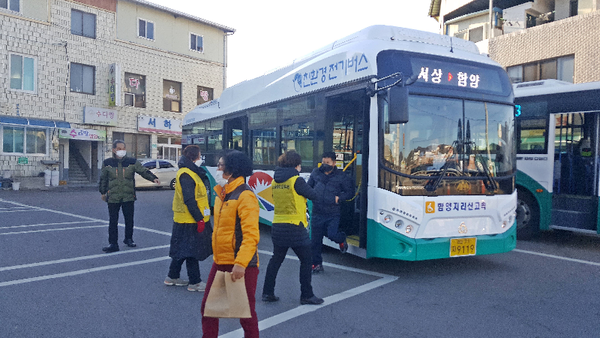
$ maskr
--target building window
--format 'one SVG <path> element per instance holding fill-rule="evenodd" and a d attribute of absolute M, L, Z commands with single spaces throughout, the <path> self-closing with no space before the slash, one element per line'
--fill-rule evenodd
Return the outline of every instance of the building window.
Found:
<path fill-rule="evenodd" d="M 71 63 L 70 70 L 70 88 L 71 92 L 75 92 L 89 94 L 95 94 L 95 67 L 93 66 L 86 65 L 74 63 Z"/>
<path fill-rule="evenodd" d="M 205 87 L 199 86 L 197 88 L 197 104 L 200 105 L 209 101 L 213 100 L 213 90 L 214 89 Z"/>
<path fill-rule="evenodd" d="M 17 12 L 20 12 L 20 0 L 0 0 L 0 8 L 2 8 Z"/>
<path fill-rule="evenodd" d="M 191 33 L 190 34 L 190 49 L 198 52 L 203 53 L 203 36 L 198 35 Z"/>
<path fill-rule="evenodd" d="M 154 40 L 154 23 L 146 20 L 140 19 L 138 19 L 138 35 L 139 37 L 143 37 L 152 40 Z"/>
<path fill-rule="evenodd" d="M 578 4 L 578 0 L 571 0 L 569 4 L 569 15 L 570 17 L 578 15 L 577 14 Z"/>
<path fill-rule="evenodd" d="M 480 27 L 469 29 L 469 41 L 474 42 L 478 42 L 483 40 L 484 38 L 484 26 L 480 26 Z"/>
<path fill-rule="evenodd" d="M 113 140 L 122 140 L 126 143 L 127 156 L 133 157 L 139 159 L 150 158 L 150 135 L 140 134 L 136 134 L 117 132 L 113 132 Z"/>
<path fill-rule="evenodd" d="M 47 152 L 48 136 L 47 129 L 23 127 L 5 127 L 2 128 L 3 142 L 3 153 L 32 154 L 45 155 Z"/>
<path fill-rule="evenodd" d="M 35 62 L 33 58 L 23 56 L 14 54 L 10 54 L 10 88 L 13 89 L 35 92 L 35 80 L 36 76 L 35 67 Z"/>
<path fill-rule="evenodd" d="M 125 106 L 132 106 L 142 108 L 146 108 L 145 101 L 145 76 L 136 74 L 129 73 L 125 73 Z"/>
<path fill-rule="evenodd" d="M 572 83 L 574 82 L 574 55 L 545 60 L 527 64 L 507 67 L 507 72 L 513 84 L 516 83 L 541 80 L 550 79 L 555 79 Z"/>
<path fill-rule="evenodd" d="M 181 83 L 167 80 L 163 80 L 163 110 L 166 111 L 177 112 L 181 112 Z"/>
<path fill-rule="evenodd" d="M 72 9 L 71 12 L 71 34 L 78 35 L 91 38 L 96 38 L 96 14 L 87 13 Z"/>

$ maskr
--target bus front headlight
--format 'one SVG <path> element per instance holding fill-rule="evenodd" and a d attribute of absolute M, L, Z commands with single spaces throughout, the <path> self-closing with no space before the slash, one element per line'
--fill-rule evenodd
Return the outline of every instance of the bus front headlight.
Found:
<path fill-rule="evenodd" d="M 395 227 L 399 229 L 400 228 L 403 226 L 403 221 L 401 220 L 397 220 L 395 223 Z"/>
<path fill-rule="evenodd" d="M 389 214 L 388 214 L 383 218 L 383 222 L 387 224 L 389 224 L 392 220 L 392 216 Z"/>

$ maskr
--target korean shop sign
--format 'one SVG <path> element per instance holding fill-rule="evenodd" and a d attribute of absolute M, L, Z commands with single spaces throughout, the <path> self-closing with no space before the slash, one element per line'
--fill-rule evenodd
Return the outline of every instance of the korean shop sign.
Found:
<path fill-rule="evenodd" d="M 183 134 L 182 133 L 182 120 L 170 119 L 160 117 L 138 116 L 138 131 L 179 135 Z"/>
<path fill-rule="evenodd" d="M 73 139 L 93 141 L 106 141 L 106 131 L 89 129 L 65 128 L 61 128 L 59 134 L 59 138 Z"/>
<path fill-rule="evenodd" d="M 109 126 L 116 126 L 118 119 L 118 115 L 117 111 L 109 109 L 92 107 L 84 107 L 84 123 L 89 124 Z"/>

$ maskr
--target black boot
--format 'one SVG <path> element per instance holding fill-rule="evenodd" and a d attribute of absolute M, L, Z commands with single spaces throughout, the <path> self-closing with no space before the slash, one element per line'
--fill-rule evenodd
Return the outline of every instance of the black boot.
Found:
<path fill-rule="evenodd" d="M 133 241 L 132 239 L 126 239 L 122 242 L 125 244 L 129 247 L 136 247 L 136 245 Z"/>
<path fill-rule="evenodd" d="M 103 251 L 106 253 L 110 253 L 119 251 L 119 246 L 116 244 L 110 244 L 109 246 L 105 247 L 102 248 L 102 252 Z"/>

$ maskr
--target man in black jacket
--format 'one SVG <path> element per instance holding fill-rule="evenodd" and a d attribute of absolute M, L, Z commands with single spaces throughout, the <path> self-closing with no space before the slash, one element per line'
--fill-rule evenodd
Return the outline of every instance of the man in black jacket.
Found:
<path fill-rule="evenodd" d="M 126 157 L 126 147 L 124 142 L 116 139 L 113 143 L 113 157 L 104 160 L 99 183 L 99 191 L 102 195 L 102 198 L 108 203 L 109 217 L 109 246 L 103 248 L 102 250 L 107 253 L 119 251 L 118 240 L 118 226 L 119 210 L 122 208 L 125 221 L 125 240 L 122 242 L 129 247 L 137 247 L 132 238 L 134 223 L 134 203 L 136 199 L 135 190 L 135 174 L 136 172 L 146 179 L 155 183 L 160 184 L 159 179 L 136 159 L 130 157 Z"/>
<path fill-rule="evenodd" d="M 321 250 L 323 236 L 326 236 L 333 241 L 339 244 L 340 250 L 345 253 L 348 249 L 345 233 L 339 231 L 340 211 L 340 203 L 353 197 L 353 187 L 351 181 L 344 172 L 336 168 L 336 160 L 334 152 L 325 152 L 322 156 L 322 165 L 318 168 L 314 168 L 308 181 L 308 185 L 318 191 L 323 191 L 321 198 L 313 204 L 311 217 L 312 245 L 312 273 L 318 273 L 323 271 Z"/>

